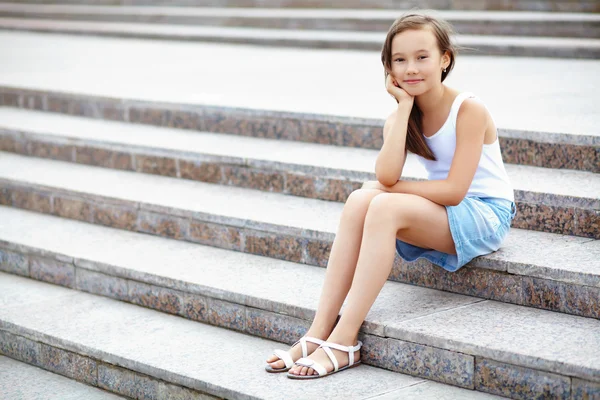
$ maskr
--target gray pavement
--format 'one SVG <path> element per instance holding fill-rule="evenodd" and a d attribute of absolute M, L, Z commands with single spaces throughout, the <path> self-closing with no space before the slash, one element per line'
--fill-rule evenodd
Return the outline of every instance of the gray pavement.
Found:
<path fill-rule="evenodd" d="M 150 40 L 80 37 L 63 35 L 0 31 L 0 85 L 157 101 L 214 105 L 384 119 L 394 108 L 394 103 L 384 89 L 382 69 L 378 52 L 338 50 L 312 50 Z M 573 60 L 532 58 L 463 56 L 458 59 L 456 68 L 447 80 L 447 84 L 460 90 L 474 92 L 485 101 L 500 128 L 600 136 L 600 113 L 597 103 L 600 86 L 600 60 Z"/>

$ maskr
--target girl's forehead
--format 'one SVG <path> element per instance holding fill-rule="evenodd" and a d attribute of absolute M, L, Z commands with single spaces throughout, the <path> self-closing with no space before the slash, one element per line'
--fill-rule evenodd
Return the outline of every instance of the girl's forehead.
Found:
<path fill-rule="evenodd" d="M 401 32 L 395 35 L 392 41 L 392 54 L 397 52 L 408 53 L 415 52 L 421 50 L 434 50 L 437 46 L 436 38 L 433 32 L 429 29 L 410 29 Z"/>

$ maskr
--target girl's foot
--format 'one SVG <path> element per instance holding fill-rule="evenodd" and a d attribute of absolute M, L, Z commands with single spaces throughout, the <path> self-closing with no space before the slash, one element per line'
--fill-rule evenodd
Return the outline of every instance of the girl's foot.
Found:
<path fill-rule="evenodd" d="M 334 370 L 334 366 L 328 356 L 322 348 L 319 348 L 311 354 L 308 358 L 324 366 L 328 373 Z M 288 374 L 301 375 L 319 375 L 313 368 L 295 365 L 289 370 Z M 338 362 L 340 369 L 349 364 L 349 353 L 330 348 Z M 333 342 L 345 346 L 356 346 L 356 340 L 352 342 L 336 341 L 328 337 L 327 342 Z M 360 358 L 360 350 L 354 352 L 354 362 L 356 363 Z"/>
<path fill-rule="evenodd" d="M 274 369 L 278 369 L 285 368 L 285 362 L 275 355 L 273 355 L 267 359 L 267 363 Z M 302 348 L 301 343 L 297 343 L 296 345 L 291 348 L 288 352 L 294 362 L 301 358 L 302 358 Z M 312 354 L 319 346 L 318 344 L 307 341 L 306 343 L 307 347 L 307 351 L 308 355 Z M 314 336 L 308 333 L 304 336 L 311 336 L 325 341 L 325 338 L 321 336 Z"/>

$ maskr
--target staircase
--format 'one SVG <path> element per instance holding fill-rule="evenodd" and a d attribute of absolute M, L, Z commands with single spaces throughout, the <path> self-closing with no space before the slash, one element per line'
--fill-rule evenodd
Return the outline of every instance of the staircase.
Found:
<path fill-rule="evenodd" d="M 600 55 L 600 3 L 594 0 L 582 1 L 527 0 L 523 1 L 453 1 L 443 0 L 413 1 L 341 1 L 327 3 L 326 8 L 321 1 L 249 0 L 225 1 L 188 0 L 170 1 L 145 0 L 141 1 L 105 1 L 63 2 L 66 4 L 49 4 L 45 1 L 25 1 L 0 3 L 0 28 L 5 29 L 121 37 L 212 42 L 311 48 L 329 48 L 380 51 L 387 30 L 399 15 L 416 7 L 438 10 L 436 14 L 452 23 L 459 34 L 456 39 L 464 54 L 599 59 Z"/>
<path fill-rule="evenodd" d="M 329 253 L 345 198 L 366 180 L 374 179 L 374 162 L 381 144 L 382 120 L 394 106 L 384 90 L 378 52 L 294 49 L 189 42 L 102 38 L 4 31 L 0 36 L 0 174 L 0 398 L 73 398 L 210 399 L 354 398 L 359 399 L 596 399 L 600 398 L 600 144 L 596 106 L 599 61 L 497 57 L 460 57 L 447 84 L 482 96 L 497 121 L 506 169 L 515 188 L 518 213 L 509 236 L 500 251 L 478 258 L 456 273 L 448 273 L 426 262 L 406 263 L 397 258 L 389 278 L 361 328 L 363 366 L 321 380 L 299 383 L 264 371 L 265 361 L 274 348 L 285 348 L 306 333 L 315 313 Z M 403 179 L 423 180 L 426 175 L 414 158 L 409 157 Z"/>

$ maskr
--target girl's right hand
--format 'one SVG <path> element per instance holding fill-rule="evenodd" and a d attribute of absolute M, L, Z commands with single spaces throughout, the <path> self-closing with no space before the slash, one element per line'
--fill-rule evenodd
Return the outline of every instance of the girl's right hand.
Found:
<path fill-rule="evenodd" d="M 386 89 L 390 95 L 395 98 L 398 104 L 405 104 L 408 106 L 412 107 L 414 100 L 414 96 L 412 96 L 399 86 L 396 80 L 389 73 L 386 78 Z"/>

